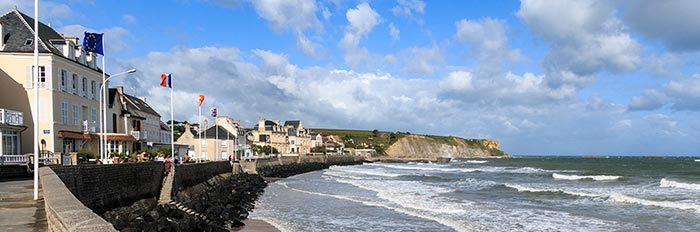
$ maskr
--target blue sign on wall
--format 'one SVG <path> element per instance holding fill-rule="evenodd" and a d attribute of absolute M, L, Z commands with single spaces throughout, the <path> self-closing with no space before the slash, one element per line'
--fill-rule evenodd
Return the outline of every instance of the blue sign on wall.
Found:
<path fill-rule="evenodd" d="M 50 130 L 43 130 L 43 134 L 50 134 Z"/>

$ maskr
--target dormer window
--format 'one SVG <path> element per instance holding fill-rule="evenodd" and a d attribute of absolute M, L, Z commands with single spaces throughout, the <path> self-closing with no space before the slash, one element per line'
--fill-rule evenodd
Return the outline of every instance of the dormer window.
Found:
<path fill-rule="evenodd" d="M 25 41 L 24 45 L 28 46 L 32 45 L 33 39 L 29 39 L 25 40 Z"/>

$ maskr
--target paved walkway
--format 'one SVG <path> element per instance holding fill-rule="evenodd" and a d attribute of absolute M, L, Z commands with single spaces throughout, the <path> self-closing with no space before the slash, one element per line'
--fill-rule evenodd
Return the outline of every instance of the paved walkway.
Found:
<path fill-rule="evenodd" d="M 48 231 L 46 220 L 46 214 L 44 210 L 44 204 L 41 186 L 39 190 L 39 201 L 33 200 L 33 179 L 25 180 L 12 180 L 8 181 L 0 180 L 0 231 L 15 231 L 19 232 Z"/>

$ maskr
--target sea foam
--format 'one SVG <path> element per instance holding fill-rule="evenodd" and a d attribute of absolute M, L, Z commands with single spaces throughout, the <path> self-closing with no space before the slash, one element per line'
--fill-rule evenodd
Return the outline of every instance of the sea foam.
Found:
<path fill-rule="evenodd" d="M 543 189 L 528 187 L 520 185 L 514 184 L 504 184 L 504 186 L 510 188 L 515 189 L 520 192 L 546 193 L 561 193 L 575 196 L 580 197 L 604 197 L 606 196 L 602 195 L 587 193 L 573 191 L 561 189 Z"/>
<path fill-rule="evenodd" d="M 553 172 L 552 177 L 556 179 L 569 180 L 578 180 L 589 179 L 599 181 L 609 181 L 622 179 L 622 176 L 602 175 L 566 175 L 554 173 Z"/>
<path fill-rule="evenodd" d="M 700 184 L 696 184 L 686 183 L 669 180 L 668 180 L 664 178 L 660 180 L 660 187 L 673 188 L 683 189 L 694 190 L 700 191 Z"/>
<path fill-rule="evenodd" d="M 342 195 L 328 194 L 309 191 L 293 188 L 289 188 L 292 190 L 308 194 L 334 198 L 358 203 L 369 206 L 376 207 L 380 207 L 392 210 L 397 212 L 416 217 L 434 221 L 441 224 L 449 227 L 457 231 L 473 231 L 465 225 L 458 221 L 448 219 L 443 217 L 435 216 L 428 214 L 416 212 L 411 210 L 382 203 L 355 199 L 351 197 Z"/>
<path fill-rule="evenodd" d="M 672 208 L 684 210 L 693 210 L 696 212 L 700 212 L 700 205 L 693 204 L 681 202 L 662 201 L 648 200 L 634 197 L 625 195 L 620 193 L 612 193 L 609 197 L 609 199 L 618 202 L 626 203 L 637 204 L 648 206 L 662 207 L 667 208 Z"/>
<path fill-rule="evenodd" d="M 383 172 L 383 171 L 368 169 L 361 169 L 363 170 L 346 167 L 342 167 L 334 166 L 329 169 L 336 171 L 339 171 L 349 173 L 367 175 L 375 176 L 392 177 L 397 177 L 401 174 Z"/>
<path fill-rule="evenodd" d="M 479 164 L 487 163 L 489 161 L 483 160 L 467 160 L 466 163 L 470 163 Z"/>

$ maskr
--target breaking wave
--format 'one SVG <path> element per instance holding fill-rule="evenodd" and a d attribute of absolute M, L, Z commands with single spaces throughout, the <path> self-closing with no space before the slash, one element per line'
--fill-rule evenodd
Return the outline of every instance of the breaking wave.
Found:
<path fill-rule="evenodd" d="M 679 209 L 684 210 L 695 210 L 696 212 L 700 212 L 700 205 L 693 204 L 681 202 L 661 201 L 648 200 L 629 196 L 618 193 L 612 193 L 609 197 L 609 199 L 617 202 L 635 204 L 650 206 Z"/>
<path fill-rule="evenodd" d="M 599 181 L 609 181 L 622 179 L 622 176 L 602 175 L 566 175 L 554 173 L 553 172 L 552 177 L 556 179 L 569 180 L 580 180 L 589 179 Z"/>
<path fill-rule="evenodd" d="M 489 161 L 483 160 L 467 160 L 466 163 L 470 163 L 481 164 L 486 163 Z"/>
<path fill-rule="evenodd" d="M 559 193 L 580 197 L 604 197 L 606 196 L 595 194 L 578 192 L 560 189 L 543 189 L 533 188 L 515 184 L 504 184 L 505 187 L 511 188 L 516 190 L 519 192 L 523 192 L 544 193 Z"/>
<path fill-rule="evenodd" d="M 660 187 L 673 188 L 683 189 L 694 190 L 700 191 L 700 184 L 697 184 L 685 183 L 669 180 L 668 180 L 664 178 L 660 180 Z"/>

